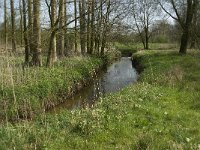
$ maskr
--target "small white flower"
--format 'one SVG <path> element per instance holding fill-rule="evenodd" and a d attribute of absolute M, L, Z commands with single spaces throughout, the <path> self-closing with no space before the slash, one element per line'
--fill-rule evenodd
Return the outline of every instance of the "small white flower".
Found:
<path fill-rule="evenodd" d="M 168 115 L 168 113 L 166 112 L 163 113 L 166 115 Z"/>
<path fill-rule="evenodd" d="M 189 142 L 190 142 L 191 139 L 190 138 L 186 138 L 186 141 Z"/>

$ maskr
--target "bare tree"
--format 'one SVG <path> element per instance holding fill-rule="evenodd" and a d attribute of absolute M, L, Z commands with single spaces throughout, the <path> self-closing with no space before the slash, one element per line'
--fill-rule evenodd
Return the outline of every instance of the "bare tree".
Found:
<path fill-rule="evenodd" d="M 4 25 L 5 39 L 5 50 L 7 53 L 7 45 L 8 41 L 7 43 L 8 36 L 7 29 L 7 5 L 6 0 L 4 0 Z"/>
<path fill-rule="evenodd" d="M 29 53 L 28 38 L 28 34 L 27 30 L 28 32 L 27 25 L 27 20 L 26 22 L 27 18 L 26 20 L 27 16 L 27 4 L 25 0 L 22 0 L 22 9 L 23 15 L 22 13 L 23 19 L 23 25 L 24 39 L 24 43 L 25 47 L 24 45 L 25 49 L 25 64 L 28 64 L 29 62 Z"/>
<path fill-rule="evenodd" d="M 157 10 L 158 3 L 154 0 L 131 0 L 130 3 L 132 5 L 128 6 L 130 7 L 131 16 L 132 14 L 135 22 L 135 25 L 139 34 L 142 44 L 143 42 L 144 49 L 149 49 L 149 40 L 151 36 L 150 32 L 150 28 L 153 23 L 155 20 L 156 16 L 158 16 L 158 8 Z"/>
<path fill-rule="evenodd" d="M 101 19 L 103 20 L 102 23 L 103 24 L 102 26 L 103 30 L 102 28 L 102 34 L 101 39 L 102 37 L 101 42 L 101 55 L 104 55 L 106 45 L 108 33 L 109 27 L 109 22 L 111 10 L 111 1 L 109 0 L 107 1 L 106 2 L 106 10 L 105 17 L 103 17 L 103 15 L 102 16 L 103 18 Z"/>
<path fill-rule="evenodd" d="M 41 34 L 40 17 L 40 0 L 33 0 L 33 31 L 34 29 L 33 38 L 33 46 L 32 53 L 33 51 L 32 64 L 35 66 L 42 66 L 41 49 Z"/>
<path fill-rule="evenodd" d="M 95 28 L 95 0 L 91 0 L 91 26 L 90 24 L 91 28 L 91 36 L 90 47 L 90 51 L 89 51 L 91 55 L 93 53 L 94 47 L 94 42 Z"/>
<path fill-rule="evenodd" d="M 85 19 L 86 15 L 85 17 L 86 13 L 85 14 L 86 10 L 85 4 L 86 4 L 85 0 L 80 0 L 79 2 L 79 6 L 80 22 L 80 37 L 81 53 L 83 55 L 85 55 L 86 49 L 86 17 Z"/>
<path fill-rule="evenodd" d="M 51 32 L 49 46 L 47 60 L 47 66 L 51 66 L 53 63 L 57 61 L 56 43 L 56 34 L 54 30 L 54 28 L 56 28 L 57 11 L 57 5 L 55 0 L 51 0 L 50 2 L 50 6 L 46 0 L 46 4 L 48 5 L 49 11 L 49 16 L 51 24 Z"/>
<path fill-rule="evenodd" d="M 163 10 L 170 16 L 175 20 L 178 22 L 182 29 L 182 33 L 181 42 L 179 53 L 184 54 L 186 54 L 187 50 L 188 43 L 190 35 L 190 30 L 192 23 L 193 18 L 197 5 L 197 1 L 199 0 L 187 0 L 187 1 L 185 4 L 184 1 L 178 1 L 170 0 L 164 3 L 161 0 L 159 3 Z M 171 7 L 173 11 L 174 12 L 170 12 L 169 9 L 170 8 L 166 9 L 164 5 L 165 3 L 170 4 L 170 6 L 169 5 L 166 7 Z M 182 14 L 183 12 L 180 8 L 180 6 L 187 8 L 184 14 Z"/>
<path fill-rule="evenodd" d="M 16 52 L 16 29 L 15 25 L 16 27 L 15 18 L 15 14 L 14 5 L 14 1 L 12 0 L 10 0 L 10 4 L 11 12 L 10 10 L 11 14 L 11 20 L 12 34 L 12 51 L 15 52 Z"/>
<path fill-rule="evenodd" d="M 19 6 L 20 20 L 20 37 L 21 35 L 20 40 L 20 49 L 22 47 L 23 43 L 23 15 L 22 4 L 22 0 L 19 0 Z"/>
<path fill-rule="evenodd" d="M 77 18 L 76 20 L 77 16 L 77 0 L 74 0 L 74 14 L 75 20 L 75 24 L 74 29 L 75 27 L 74 36 L 74 43 L 75 49 L 75 53 L 77 53 L 78 44 L 77 41 Z"/>
<path fill-rule="evenodd" d="M 28 34 L 27 32 L 29 39 L 28 37 L 28 42 L 29 52 L 32 53 L 33 45 L 32 41 L 33 37 L 33 0 L 27 0 L 28 2 L 27 1 L 28 5 Z"/>
<path fill-rule="evenodd" d="M 64 32 L 65 34 L 65 29 L 63 27 L 65 26 L 65 22 L 64 20 L 65 16 L 63 15 L 65 15 L 64 11 L 65 9 L 63 8 L 65 8 L 64 4 L 65 6 L 64 0 L 59 0 L 59 14 L 60 12 L 59 17 L 59 26 L 60 28 L 58 36 L 58 54 L 60 57 L 64 57 L 65 41 L 65 37 Z"/>
<path fill-rule="evenodd" d="M 90 43 L 91 37 L 90 36 L 91 30 L 90 26 L 91 18 L 91 0 L 88 0 L 87 5 L 87 53 L 90 54 Z"/>

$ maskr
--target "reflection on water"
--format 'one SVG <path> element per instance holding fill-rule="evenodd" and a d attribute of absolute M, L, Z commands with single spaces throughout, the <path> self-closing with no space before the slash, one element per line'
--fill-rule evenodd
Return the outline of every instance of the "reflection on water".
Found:
<path fill-rule="evenodd" d="M 64 108 L 69 109 L 73 109 L 93 105 L 96 100 L 98 100 L 99 97 L 103 97 L 105 94 L 118 91 L 124 87 L 128 86 L 128 85 L 137 81 L 138 75 L 135 69 L 132 65 L 132 62 L 130 57 L 122 57 L 121 60 L 113 64 L 108 68 L 106 72 L 102 72 L 98 77 L 94 78 L 92 83 L 87 87 L 86 87 L 81 91 L 73 97 L 71 99 L 65 100 L 67 101 L 54 109 L 56 111 L 58 111 Z"/>

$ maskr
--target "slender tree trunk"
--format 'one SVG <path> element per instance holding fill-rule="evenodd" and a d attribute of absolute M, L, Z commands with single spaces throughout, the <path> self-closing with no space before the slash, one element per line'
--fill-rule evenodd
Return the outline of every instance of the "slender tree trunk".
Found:
<path fill-rule="evenodd" d="M 90 42 L 91 38 L 90 40 L 91 36 L 90 37 L 91 32 L 90 24 L 91 18 L 90 20 L 91 12 L 91 3 L 90 5 L 91 0 L 88 0 L 88 4 L 87 13 L 88 11 L 87 18 L 87 53 L 90 54 Z"/>
<path fill-rule="evenodd" d="M 12 0 L 10 0 L 11 15 L 11 20 L 12 34 L 12 51 L 15 52 L 16 52 L 16 35 L 15 20 L 15 14 L 14 5 L 14 1 Z"/>
<path fill-rule="evenodd" d="M 77 18 L 76 20 L 77 16 L 77 0 L 74 0 L 74 10 L 75 22 L 75 26 L 74 39 L 75 53 L 79 52 L 78 51 L 77 48 L 78 50 L 77 36 Z"/>
<path fill-rule="evenodd" d="M 19 5 L 20 19 L 20 32 L 21 36 L 20 41 L 20 48 L 22 48 L 23 42 L 23 20 L 24 22 L 23 15 L 22 4 L 22 0 L 19 0 Z"/>
<path fill-rule="evenodd" d="M 107 33 L 109 25 L 109 19 L 110 13 L 111 1 L 109 0 L 107 2 L 107 10 L 105 19 L 104 23 L 104 27 L 103 31 L 102 35 L 103 33 L 102 38 L 101 51 L 101 55 L 104 55 L 105 48 L 106 46 L 107 38 L 107 34 L 109 33 Z"/>
<path fill-rule="evenodd" d="M 8 37 L 7 28 L 7 5 L 6 0 L 4 0 L 4 24 L 5 38 L 5 50 L 7 54 L 7 41 Z"/>
<path fill-rule="evenodd" d="M 64 11 L 64 0 L 59 0 L 59 4 L 60 6 L 58 7 L 62 10 L 59 10 L 60 15 L 59 16 L 59 26 L 60 28 L 58 38 L 58 53 L 60 57 L 64 57 L 64 52 L 65 44 L 65 40 L 64 42 L 65 38 L 63 26 L 65 25 L 64 18 L 65 17 L 64 14 L 65 14 Z"/>
<path fill-rule="evenodd" d="M 28 64 L 29 62 L 29 52 L 28 39 L 27 24 L 26 17 L 27 19 L 26 6 L 26 1 L 24 0 L 22 0 L 22 4 L 23 18 L 23 24 L 24 32 L 23 30 L 24 34 L 24 41 L 25 47 L 24 45 L 25 49 L 25 64 Z"/>
<path fill-rule="evenodd" d="M 148 50 L 149 48 L 149 31 L 148 27 L 149 26 L 145 27 L 145 49 Z"/>
<path fill-rule="evenodd" d="M 33 0 L 28 0 L 28 34 L 27 32 L 28 37 L 28 41 L 29 53 L 34 53 L 32 52 L 33 50 L 33 42 L 32 44 L 33 40 L 32 42 L 33 36 Z"/>
<path fill-rule="evenodd" d="M 36 66 L 42 66 L 41 49 L 41 36 L 40 19 L 40 0 L 33 0 L 33 28 L 34 31 L 33 36 L 33 51 L 32 64 Z"/>
<path fill-rule="evenodd" d="M 65 26 L 64 31 L 64 53 L 67 57 L 70 53 L 71 48 L 69 46 L 69 39 L 67 33 L 67 20 L 68 22 L 67 13 L 67 9 L 68 5 L 67 4 L 67 0 L 64 0 L 64 22 Z"/>
<path fill-rule="evenodd" d="M 194 36 L 191 36 L 191 43 L 190 48 L 196 48 L 197 42 L 195 34 L 198 32 L 197 29 L 198 31 L 197 26 L 197 20 L 198 16 L 197 13 L 198 13 L 197 9 L 195 9 L 194 14 L 194 18 L 192 24 L 192 35 Z"/>
<path fill-rule="evenodd" d="M 95 37 L 94 39 L 95 33 L 95 24 L 94 26 L 95 22 L 95 2 L 96 1 L 92 0 L 91 5 L 91 15 L 92 13 L 91 20 L 91 34 L 90 49 L 90 54 L 92 54 L 94 49 L 94 41 Z"/>
<path fill-rule="evenodd" d="M 81 54 L 84 55 L 85 55 L 86 50 L 86 46 L 85 44 L 86 40 L 86 36 L 85 33 L 86 35 L 85 28 L 86 30 L 85 26 L 86 28 L 85 17 L 85 0 L 80 0 L 79 3 L 80 20 L 80 36 L 81 50 Z"/>

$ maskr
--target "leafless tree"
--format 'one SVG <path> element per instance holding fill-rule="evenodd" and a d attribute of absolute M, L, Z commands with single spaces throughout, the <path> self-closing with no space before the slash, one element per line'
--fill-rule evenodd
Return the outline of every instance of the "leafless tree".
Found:
<path fill-rule="evenodd" d="M 194 0 L 180 1 L 170 0 L 164 1 L 160 0 L 159 3 L 163 10 L 172 18 L 178 22 L 182 29 L 182 33 L 181 42 L 179 53 L 184 54 L 186 54 L 187 50 L 188 43 L 190 35 L 190 30 L 195 12 L 197 5 L 197 1 L 199 0 Z M 172 11 L 171 13 L 170 11 L 170 6 Z M 184 7 L 186 11 L 183 11 L 183 9 Z M 167 4 L 169 5 L 166 5 Z"/>

